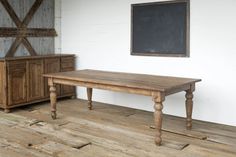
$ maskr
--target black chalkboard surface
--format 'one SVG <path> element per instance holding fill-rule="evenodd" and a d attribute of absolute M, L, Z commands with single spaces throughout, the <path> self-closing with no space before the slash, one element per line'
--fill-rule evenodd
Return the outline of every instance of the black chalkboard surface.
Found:
<path fill-rule="evenodd" d="M 136 4 L 131 4 L 132 11 L 131 42 L 131 55 L 141 55 L 172 56 L 185 57 L 189 56 L 189 1 L 185 0 L 177 0 L 179 1 L 156 2 L 152 3 Z"/>

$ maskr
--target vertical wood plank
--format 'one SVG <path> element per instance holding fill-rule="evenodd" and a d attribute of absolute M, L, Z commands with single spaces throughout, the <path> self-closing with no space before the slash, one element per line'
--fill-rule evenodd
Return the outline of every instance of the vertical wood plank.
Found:
<path fill-rule="evenodd" d="M 41 5 L 38 9 L 37 11 L 30 22 L 29 23 L 28 27 L 33 28 L 54 28 L 54 9 L 55 11 L 54 7 L 55 3 L 54 0 L 44 0 Z"/>
<path fill-rule="evenodd" d="M 15 39 L 16 38 L 9 37 L 7 38 L 0 38 L 0 50 L 1 54 L 0 52 L 0 58 L 6 57 L 5 56 L 7 53 L 10 47 Z"/>
<path fill-rule="evenodd" d="M 4 62 L 0 62 L 0 105 L 3 105 L 3 96 L 4 94 L 3 95 L 4 91 L 4 85 L 3 81 L 4 71 Z"/>
<path fill-rule="evenodd" d="M 5 9 L 6 7 L 6 10 L 11 18 L 12 18 L 13 22 L 15 23 L 17 27 L 20 27 L 21 26 L 21 22 L 19 18 L 14 10 L 7 0 L 0 0 L 0 1 L 4 7 Z"/>
<path fill-rule="evenodd" d="M 29 101 L 38 100 L 43 98 L 44 96 L 44 88 L 41 87 L 44 87 L 44 80 L 42 76 L 44 72 L 43 60 L 41 59 L 37 60 L 34 60 L 28 61 L 27 67 L 28 73 L 28 79 L 27 100 Z"/>
<path fill-rule="evenodd" d="M 23 21 L 22 25 L 27 26 L 37 11 L 37 10 L 40 6 L 43 0 L 36 0 L 32 7 L 31 7 L 29 11 L 26 15 Z"/>
<path fill-rule="evenodd" d="M 21 44 L 22 38 L 17 37 L 11 46 L 6 55 L 6 57 L 13 57 L 17 50 L 20 44 Z"/>
<path fill-rule="evenodd" d="M 1 2 L 0 5 L 0 16 L 1 14 L 0 19 L 0 27 L 16 27 L 16 26 L 9 15 L 6 10 L 3 6 Z"/>

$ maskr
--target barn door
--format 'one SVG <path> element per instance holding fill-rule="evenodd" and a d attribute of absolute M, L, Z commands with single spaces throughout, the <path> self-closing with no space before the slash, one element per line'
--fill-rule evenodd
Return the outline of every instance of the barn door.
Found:
<path fill-rule="evenodd" d="M 56 32 L 54 28 L 54 0 L 9 0 L 0 0 L 0 53 L 1 51 L 0 57 L 28 56 L 26 55 L 32 56 L 39 55 L 50 54 L 54 52 L 54 37 L 56 36 Z"/>

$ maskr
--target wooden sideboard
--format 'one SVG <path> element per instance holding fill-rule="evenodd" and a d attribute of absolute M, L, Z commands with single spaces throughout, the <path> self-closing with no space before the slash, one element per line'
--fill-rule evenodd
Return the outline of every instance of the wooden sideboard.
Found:
<path fill-rule="evenodd" d="M 0 108 L 3 108 L 5 112 L 10 112 L 10 109 L 16 107 L 34 103 L 49 100 L 49 89 L 47 81 L 42 75 L 50 73 L 71 71 L 75 70 L 75 55 L 48 55 L 46 56 L 36 56 L 24 57 L 6 58 L 0 59 Z M 75 87 L 63 85 L 56 85 L 58 97 L 71 97 L 76 95 Z"/>

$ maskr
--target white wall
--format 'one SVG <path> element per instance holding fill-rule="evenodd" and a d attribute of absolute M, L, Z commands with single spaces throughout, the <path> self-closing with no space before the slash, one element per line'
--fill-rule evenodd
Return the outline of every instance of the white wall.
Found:
<path fill-rule="evenodd" d="M 141 2 L 149 2 L 146 0 L 62 0 L 62 52 L 78 53 L 77 68 L 82 69 L 86 68 L 117 71 L 143 73 L 161 75 L 181 76 L 186 77 L 201 78 L 203 81 L 197 84 L 194 100 L 194 107 L 193 118 L 201 120 L 222 123 L 236 126 L 236 61 L 236 0 L 191 0 L 191 47 L 190 58 L 143 57 L 130 55 L 130 4 Z M 149 97 L 107 91 L 95 90 L 93 98 L 96 101 L 104 102 L 136 108 L 153 111 L 153 103 Z M 164 113 L 180 116 L 185 116 L 184 99 L 184 92 L 180 94 L 169 96 L 164 103 Z M 86 99 L 85 88 L 78 88 L 78 97 Z"/>

